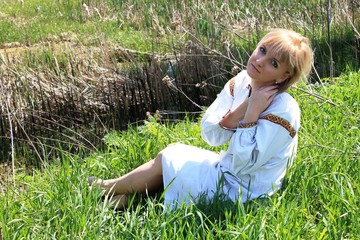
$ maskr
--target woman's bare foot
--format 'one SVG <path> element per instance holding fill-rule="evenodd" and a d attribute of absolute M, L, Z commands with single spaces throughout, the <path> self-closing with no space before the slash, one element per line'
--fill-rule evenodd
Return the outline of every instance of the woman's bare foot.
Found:
<path fill-rule="evenodd" d="M 122 194 L 117 194 L 112 191 L 114 187 L 115 183 L 113 183 L 109 180 L 105 180 L 91 176 L 92 177 L 88 177 L 88 183 L 90 187 L 90 188 L 95 187 L 100 188 L 98 189 L 102 190 L 104 196 L 107 195 L 111 195 L 109 194 L 116 196 L 116 195 L 120 195 Z"/>
<path fill-rule="evenodd" d="M 112 186 L 110 189 L 105 185 L 103 180 L 92 176 L 88 178 L 88 183 L 90 187 L 91 187 L 95 186 L 100 188 L 102 190 L 106 190 L 103 194 L 103 201 L 111 208 L 118 210 L 122 210 L 126 208 L 128 204 L 128 197 L 124 194 L 110 195 L 111 190 Z"/>
<path fill-rule="evenodd" d="M 93 176 L 89 176 L 91 177 L 88 177 L 88 184 L 90 187 L 99 180 L 99 179 Z"/>
<path fill-rule="evenodd" d="M 149 161 L 139 166 L 135 169 L 131 171 L 124 175 L 117 178 L 104 180 L 93 177 L 88 178 L 88 182 L 93 186 L 98 186 L 102 190 L 104 190 L 106 195 L 120 195 L 138 193 L 145 193 L 155 191 L 162 187 L 163 180 L 162 175 L 162 153 L 160 152 L 155 159 Z"/>
<path fill-rule="evenodd" d="M 111 208 L 117 210 L 121 210 L 125 209 L 128 205 L 128 199 L 127 195 L 124 195 L 120 194 L 118 195 L 111 196 L 107 195 L 105 198 L 104 202 Z"/>

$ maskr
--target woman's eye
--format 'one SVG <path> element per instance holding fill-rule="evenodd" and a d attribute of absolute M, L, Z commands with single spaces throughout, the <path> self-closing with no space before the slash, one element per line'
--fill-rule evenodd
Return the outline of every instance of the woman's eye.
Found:
<path fill-rule="evenodd" d="M 260 52 L 265 53 L 266 53 L 266 49 L 263 47 L 259 47 Z"/>
<path fill-rule="evenodd" d="M 273 67 L 277 68 L 278 67 L 278 63 L 274 60 L 271 60 L 271 65 L 272 63 Z"/>

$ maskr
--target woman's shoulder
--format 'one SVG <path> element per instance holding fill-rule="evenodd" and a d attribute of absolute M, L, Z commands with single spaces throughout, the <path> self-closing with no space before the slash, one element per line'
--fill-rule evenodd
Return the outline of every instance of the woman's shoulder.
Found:
<path fill-rule="evenodd" d="M 230 80 L 230 85 L 232 96 L 238 96 L 241 92 L 243 90 L 247 88 L 251 81 L 250 77 L 248 75 L 246 70 L 243 70 Z"/>
<path fill-rule="evenodd" d="M 298 104 L 294 98 L 287 92 L 281 92 L 283 93 L 279 93 L 276 95 L 274 100 L 280 104 L 287 105 L 294 105 L 298 106 Z"/>
<path fill-rule="evenodd" d="M 251 79 L 250 79 L 249 75 L 248 75 L 246 70 L 243 70 L 241 71 L 233 78 L 235 82 L 235 86 L 245 85 L 249 84 Z"/>
<path fill-rule="evenodd" d="M 274 99 L 270 105 L 261 115 L 262 119 L 265 116 L 275 116 L 280 119 L 284 120 L 288 122 L 297 130 L 300 126 L 300 109 L 298 104 L 294 98 L 293 98 L 289 93 L 285 92 L 283 93 L 277 94 Z"/>
<path fill-rule="evenodd" d="M 284 93 L 280 93 L 276 94 L 276 95 L 271 105 L 270 104 L 270 109 L 276 109 L 282 111 L 298 111 L 299 109 L 299 107 L 297 101 L 287 92 L 282 92 Z"/>

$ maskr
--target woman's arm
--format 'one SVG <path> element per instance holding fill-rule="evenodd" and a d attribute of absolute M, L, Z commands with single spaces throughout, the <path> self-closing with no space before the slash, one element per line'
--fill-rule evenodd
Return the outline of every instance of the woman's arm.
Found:
<path fill-rule="evenodd" d="M 249 98 L 247 99 L 234 110 L 235 111 L 228 112 L 224 118 L 220 121 L 220 125 L 226 128 L 235 129 L 239 126 L 240 120 L 242 124 L 253 123 L 257 122 L 260 115 L 270 104 L 274 98 L 277 91 L 277 86 L 267 86 L 269 87 L 264 87 L 253 90 Z"/>
<path fill-rule="evenodd" d="M 239 121 L 243 119 L 245 115 L 246 111 L 248 107 L 248 99 L 245 100 L 245 101 L 240 104 L 237 108 L 232 111 L 228 111 L 226 115 L 222 118 L 219 124 L 224 128 L 235 129 L 238 127 L 239 123 Z"/>
<path fill-rule="evenodd" d="M 232 158 L 225 158 L 222 164 L 233 171 L 236 174 L 248 174 L 255 171 L 266 163 L 271 159 L 278 158 L 282 159 L 287 158 L 286 154 L 289 154 L 283 149 L 288 149 L 289 145 L 293 143 L 297 138 L 296 134 L 299 128 L 300 112 L 295 101 L 287 104 L 281 102 L 286 100 L 280 96 L 273 101 L 275 102 L 259 117 L 255 126 L 238 128 L 232 137 L 230 143 L 227 153 Z"/>
<path fill-rule="evenodd" d="M 231 137 L 235 131 L 223 129 L 219 124 L 222 119 L 231 108 L 233 103 L 234 99 L 230 92 L 230 84 L 231 80 L 225 84 L 224 89 L 220 93 L 215 100 L 209 107 L 206 111 L 201 121 L 201 126 L 202 130 L 201 135 L 202 137 L 209 145 L 216 146 L 223 144 L 230 140 Z"/>

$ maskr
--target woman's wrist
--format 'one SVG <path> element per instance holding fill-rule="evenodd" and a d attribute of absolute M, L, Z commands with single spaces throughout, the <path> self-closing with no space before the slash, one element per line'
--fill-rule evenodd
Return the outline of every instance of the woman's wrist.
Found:
<path fill-rule="evenodd" d="M 230 109 L 222 118 L 219 122 L 219 126 L 224 129 L 226 130 L 235 131 L 237 127 L 238 128 L 249 128 L 255 126 L 257 123 L 258 117 L 259 115 L 254 113 L 248 112 L 250 113 L 245 114 L 245 118 L 239 121 L 237 117 L 231 116 L 233 113 Z"/>
<path fill-rule="evenodd" d="M 232 112 L 230 109 L 222 118 L 219 123 L 219 124 L 223 129 L 230 130 L 236 129 L 238 122 L 237 120 L 234 120 L 232 116 L 231 117 Z"/>
<path fill-rule="evenodd" d="M 228 110 L 226 113 L 219 122 L 220 123 L 218 123 L 221 128 L 227 130 L 231 131 L 235 131 L 235 128 L 230 127 L 227 122 L 226 119 L 226 118 L 230 113 L 231 115 L 231 110 Z"/>
<path fill-rule="evenodd" d="M 242 123 L 246 124 L 245 123 L 257 122 L 258 119 L 260 114 L 257 113 L 252 111 L 247 111 L 245 114 L 244 119 L 243 117 Z"/>

